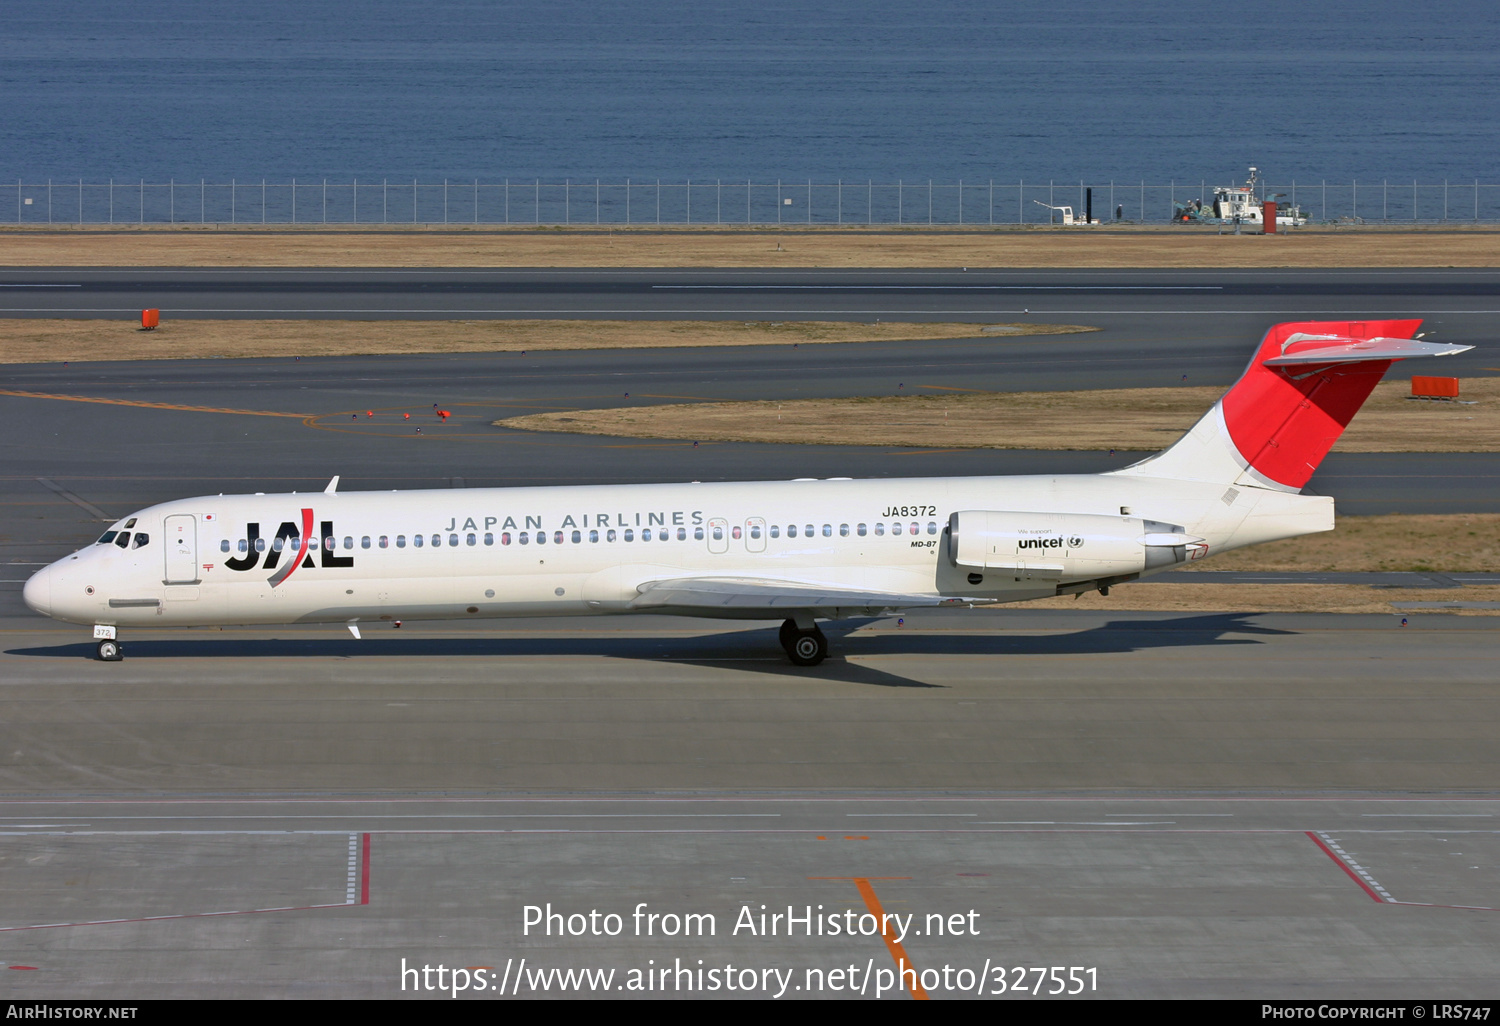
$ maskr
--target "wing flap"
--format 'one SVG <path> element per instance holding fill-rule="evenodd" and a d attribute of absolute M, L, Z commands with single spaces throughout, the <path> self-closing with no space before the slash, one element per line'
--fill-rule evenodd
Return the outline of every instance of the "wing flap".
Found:
<path fill-rule="evenodd" d="M 742 612 L 750 610 L 787 611 L 829 609 L 895 609 L 963 604 L 976 600 L 928 595 L 916 595 L 822 586 L 800 582 L 753 578 L 687 578 L 647 582 L 638 587 L 639 595 L 629 603 L 632 609 L 678 608 L 709 611 Z"/>

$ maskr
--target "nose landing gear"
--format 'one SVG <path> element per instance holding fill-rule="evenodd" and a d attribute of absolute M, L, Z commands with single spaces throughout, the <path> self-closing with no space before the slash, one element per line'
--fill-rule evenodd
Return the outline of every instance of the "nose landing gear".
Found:
<path fill-rule="evenodd" d="M 787 619 L 779 630 L 779 639 L 791 662 L 799 666 L 816 666 L 826 659 L 828 651 L 827 639 L 819 627 L 815 624 L 808 630 L 801 629 L 793 619 Z"/>
<path fill-rule="evenodd" d="M 121 647 L 116 636 L 116 628 L 111 625 L 94 625 L 94 637 L 96 641 L 96 658 L 101 661 L 121 661 L 123 657 Z"/>

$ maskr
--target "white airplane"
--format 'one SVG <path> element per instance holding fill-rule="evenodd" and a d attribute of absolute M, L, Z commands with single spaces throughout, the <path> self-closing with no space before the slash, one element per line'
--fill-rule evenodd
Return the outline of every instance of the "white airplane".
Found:
<path fill-rule="evenodd" d="M 59 620 L 93 626 L 99 660 L 121 659 L 118 629 L 289 623 L 344 623 L 357 639 L 361 623 L 406 620 L 649 613 L 721 618 L 782 619 L 781 642 L 793 664 L 817 665 L 828 652 L 818 621 L 924 607 L 971 606 L 1098 591 L 1237 547 L 1334 529 L 1333 499 L 1298 493 L 1392 362 L 1471 349 L 1414 340 L 1419 320 L 1284 323 L 1271 327 L 1241 378 L 1184 437 L 1164 451 L 1123 469 L 1090 475 L 673 484 L 338 493 L 336 476 L 322 494 L 210 495 L 151 506 L 120 520 L 91 545 L 38 571 L 23 587 L 28 607 Z"/>

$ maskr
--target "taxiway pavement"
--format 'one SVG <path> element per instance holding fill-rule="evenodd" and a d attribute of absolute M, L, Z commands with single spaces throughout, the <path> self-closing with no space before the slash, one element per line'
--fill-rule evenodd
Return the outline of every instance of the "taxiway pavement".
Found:
<path fill-rule="evenodd" d="M 0 933 L 10 997 L 444 997 L 434 977 L 402 977 L 402 966 L 490 973 L 474 1000 L 512 995 L 525 957 L 524 994 L 569 994 L 551 970 L 615 969 L 607 993 L 651 967 L 794 969 L 786 996 L 833 995 L 827 973 L 917 967 L 931 997 L 956 997 L 959 968 L 973 986 L 1004 965 L 1011 997 L 1031 965 L 1094 968 L 1087 993 L 1104 997 L 1490 997 L 1500 932 L 1494 620 L 1360 616 L 1080 614 L 1018 610 L 870 621 L 834 640 L 835 656 L 812 672 L 791 669 L 761 627 L 653 618 L 371 632 L 359 643 L 310 628 L 142 634 L 122 664 L 97 664 L 69 629 L 4 619 L 0 657 L 0 886 L 7 895 Z M 734 926 L 792 906 L 794 916 L 914 915 L 898 954 L 877 934 L 772 937 Z M 621 936 L 549 934 L 525 921 L 549 903 L 559 915 L 618 914 Z M 705 994 L 692 975 L 672 978 L 666 996 Z M 636 935 L 634 911 L 678 916 Z M 683 935 L 686 914 L 713 917 L 712 933 Z"/>

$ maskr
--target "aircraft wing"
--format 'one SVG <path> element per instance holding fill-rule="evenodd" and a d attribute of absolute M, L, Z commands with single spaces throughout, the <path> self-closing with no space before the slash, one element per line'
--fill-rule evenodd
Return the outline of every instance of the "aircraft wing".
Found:
<path fill-rule="evenodd" d="M 802 610 L 840 610 L 871 613 L 893 609 L 960 605 L 982 600 L 858 590 L 771 579 L 732 577 L 705 577 L 652 581 L 639 586 L 639 594 L 630 604 L 630 608 L 639 610 L 662 609 L 690 610 L 707 615 L 717 611 L 728 617 L 756 610 L 792 612 Z"/>

